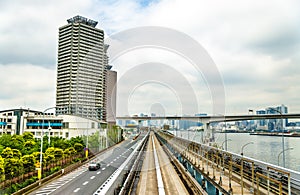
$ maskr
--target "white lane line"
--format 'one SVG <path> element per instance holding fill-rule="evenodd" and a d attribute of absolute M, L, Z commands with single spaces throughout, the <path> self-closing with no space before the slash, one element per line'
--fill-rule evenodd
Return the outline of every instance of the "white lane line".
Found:
<path fill-rule="evenodd" d="M 88 181 L 87 181 L 82 184 L 85 185 L 89 183 Z"/>
<path fill-rule="evenodd" d="M 95 177 L 96 176 L 92 176 L 91 178 L 90 176 L 90 179 L 94 179 Z"/>
<path fill-rule="evenodd" d="M 72 192 L 76 192 L 75 193 L 79 191 L 81 189 L 79 188 L 76 189 Z"/>
<path fill-rule="evenodd" d="M 107 167 L 111 165 L 109 164 L 106 165 Z"/>
<path fill-rule="evenodd" d="M 105 168 L 102 168 L 102 170 L 105 170 Z"/>
<path fill-rule="evenodd" d="M 96 173 L 99 174 L 102 172 L 100 171 L 98 172 Z"/>
<path fill-rule="evenodd" d="M 47 187 L 43 188 L 43 191 L 49 191 L 50 189 L 50 191 L 57 188 L 57 186 L 53 186 L 51 187 Z"/>

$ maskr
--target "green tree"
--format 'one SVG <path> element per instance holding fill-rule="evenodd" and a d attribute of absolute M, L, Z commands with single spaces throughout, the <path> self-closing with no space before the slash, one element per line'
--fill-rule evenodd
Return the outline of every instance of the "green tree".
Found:
<path fill-rule="evenodd" d="M 80 143 L 75 143 L 74 146 L 75 149 L 78 153 L 83 151 L 84 147 L 84 145 Z"/>
<path fill-rule="evenodd" d="M 0 155 L 2 153 L 5 147 L 4 146 L 0 144 Z"/>
<path fill-rule="evenodd" d="M 22 148 L 24 144 L 24 140 L 22 135 L 18 135 L 14 134 L 12 137 L 11 142 L 12 140 L 11 146 L 9 146 L 13 149 L 23 150 L 22 149 Z"/>
<path fill-rule="evenodd" d="M 60 159 L 64 157 L 64 154 L 63 149 L 57 148 L 55 148 L 54 155 L 56 159 Z"/>
<path fill-rule="evenodd" d="M 74 147 L 71 147 L 64 150 L 64 155 L 68 157 L 73 155 L 77 153 L 77 152 Z"/>
<path fill-rule="evenodd" d="M 33 152 L 32 155 L 34 156 L 35 160 L 35 161 L 39 161 L 40 159 L 40 152 Z"/>
<path fill-rule="evenodd" d="M 0 137 L 0 141 L 1 145 L 5 148 L 7 147 L 11 147 L 12 140 L 12 136 L 7 134 L 2 134 Z"/>
<path fill-rule="evenodd" d="M 45 153 L 46 156 L 53 155 L 54 155 L 55 159 L 58 160 L 62 158 L 64 154 L 63 150 L 59 148 L 57 148 L 51 147 L 47 149 Z"/>
<path fill-rule="evenodd" d="M 28 141 L 34 141 L 34 135 L 30 132 L 24 132 L 22 135 L 25 142 Z"/>
<path fill-rule="evenodd" d="M 44 163 L 48 164 L 47 165 L 55 162 L 56 160 L 54 155 L 50 154 L 46 155 L 44 157 Z"/>
<path fill-rule="evenodd" d="M 12 149 L 10 147 L 7 147 L 2 151 L 1 155 L 4 159 L 11 158 L 13 158 L 14 154 Z"/>
<path fill-rule="evenodd" d="M 83 141 L 82 137 L 76 136 L 78 137 L 73 137 L 69 140 L 71 141 L 69 141 L 71 146 L 74 146 L 75 143 L 79 143 L 83 145 L 84 145 L 84 141 Z"/>
<path fill-rule="evenodd" d="M 5 173 L 4 164 L 4 160 L 0 155 L 0 182 L 1 182 L 5 180 Z"/>
<path fill-rule="evenodd" d="M 5 174 L 10 176 L 12 178 L 16 176 L 20 175 L 21 172 L 22 174 L 23 166 L 22 160 L 15 158 L 5 158 L 4 161 L 4 166 Z"/>
<path fill-rule="evenodd" d="M 22 160 L 25 173 L 26 172 L 34 171 L 35 170 L 35 166 L 36 160 L 34 155 L 33 154 L 29 155 L 26 155 L 22 156 L 21 160 Z"/>
<path fill-rule="evenodd" d="M 65 149 L 70 147 L 71 146 L 69 141 L 63 138 L 57 137 L 53 137 L 53 139 L 51 139 L 51 140 L 53 147 L 58 148 L 60 148 L 64 150 Z"/>
<path fill-rule="evenodd" d="M 25 141 L 23 146 L 22 153 L 24 155 L 32 154 L 34 152 L 39 150 L 40 149 L 36 142 L 33 140 L 28 140 L 26 141 Z"/>
<path fill-rule="evenodd" d="M 12 149 L 13 154 L 13 158 L 17 158 L 20 159 L 22 155 L 22 153 L 17 149 Z"/>

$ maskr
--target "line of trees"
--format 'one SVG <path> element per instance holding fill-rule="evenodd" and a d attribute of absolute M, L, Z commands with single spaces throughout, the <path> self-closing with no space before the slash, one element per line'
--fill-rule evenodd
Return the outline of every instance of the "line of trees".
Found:
<path fill-rule="evenodd" d="M 40 153 L 41 139 L 35 139 L 32 133 L 26 132 L 21 135 L 10 135 L 4 134 L 0 136 L 0 182 L 9 179 L 16 177 L 29 172 L 35 171 L 36 166 L 39 161 L 40 157 Z M 44 135 L 43 146 L 43 161 L 44 165 L 50 164 L 59 160 L 73 155 L 79 153 L 83 151 L 84 145 L 83 141 L 81 137 L 76 137 L 69 140 L 63 138 L 55 137 L 51 137 L 51 141 L 48 145 L 48 137 Z"/>

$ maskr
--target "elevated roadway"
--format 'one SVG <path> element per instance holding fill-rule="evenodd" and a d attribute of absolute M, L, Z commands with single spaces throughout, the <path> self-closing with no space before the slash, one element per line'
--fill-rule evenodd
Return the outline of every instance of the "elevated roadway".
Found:
<path fill-rule="evenodd" d="M 204 116 L 157 116 L 153 117 L 147 116 L 140 117 L 136 116 L 121 116 L 117 117 L 117 119 L 122 120 L 134 120 L 138 121 L 151 120 L 165 120 L 163 119 L 170 120 L 183 120 L 196 121 L 204 123 L 220 122 L 248 120 L 253 120 L 274 119 L 298 119 L 300 118 L 300 114 L 294 113 L 296 114 L 263 114 L 255 115 L 251 114 L 245 115 L 214 115 L 208 116 L 210 115 Z"/>
<path fill-rule="evenodd" d="M 89 171 L 88 168 L 88 163 L 87 163 L 73 171 L 42 186 L 38 189 L 30 193 L 30 195 L 49 195 L 47 194 L 55 195 L 59 195 L 63 194 L 68 195 L 74 194 L 75 195 L 90 195 L 95 194 L 99 187 L 109 180 L 111 176 L 125 161 L 131 154 L 135 150 L 133 150 L 146 134 L 142 133 L 136 140 L 126 140 L 109 149 L 104 153 L 99 155 L 92 159 L 97 161 L 101 163 L 101 168 L 95 171 Z M 127 171 L 125 166 L 124 172 Z"/>

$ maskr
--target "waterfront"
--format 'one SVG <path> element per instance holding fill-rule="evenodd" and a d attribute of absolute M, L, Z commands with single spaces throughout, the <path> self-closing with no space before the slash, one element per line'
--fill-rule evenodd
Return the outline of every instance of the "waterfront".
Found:
<path fill-rule="evenodd" d="M 282 149 L 282 137 L 266 136 L 251 135 L 248 133 L 227 133 L 228 145 L 228 151 L 238 154 L 242 153 L 241 152 L 241 147 L 245 144 L 251 142 L 255 143 L 246 146 L 243 151 L 244 155 L 252 158 L 273 164 L 278 166 L 278 156 Z M 294 170 L 300 172 L 300 155 L 298 155 L 300 148 L 300 137 L 285 137 L 285 149 L 292 147 L 294 149 L 285 151 L 285 160 L 286 168 Z M 177 131 L 177 136 L 183 138 L 192 140 L 196 142 L 202 143 L 202 132 L 199 132 Z M 225 139 L 225 133 L 215 133 L 215 140 L 218 145 L 221 146 Z M 282 153 L 279 158 L 279 165 L 282 166 Z M 172 133 L 176 135 L 176 132 L 172 132 Z M 225 147 L 225 144 L 222 145 Z"/>

